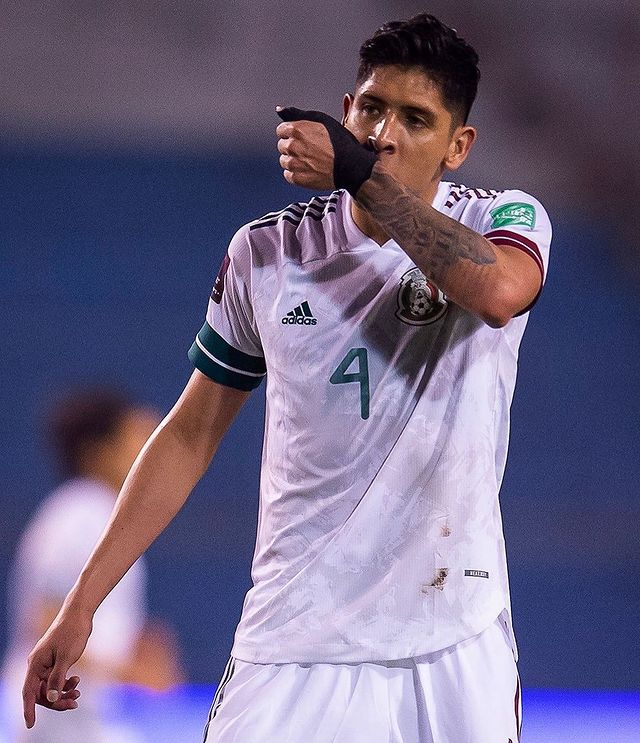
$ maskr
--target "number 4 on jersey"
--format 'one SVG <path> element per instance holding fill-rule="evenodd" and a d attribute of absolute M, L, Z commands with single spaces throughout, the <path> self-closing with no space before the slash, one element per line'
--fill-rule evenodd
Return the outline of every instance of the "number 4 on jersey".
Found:
<path fill-rule="evenodd" d="M 368 419 L 369 415 L 370 392 L 367 349 L 363 348 L 352 348 L 343 359 L 330 377 L 331 384 L 343 384 L 357 382 L 360 384 L 360 411 L 362 419 Z M 357 358 L 358 364 L 358 368 L 357 372 L 346 373 Z"/>

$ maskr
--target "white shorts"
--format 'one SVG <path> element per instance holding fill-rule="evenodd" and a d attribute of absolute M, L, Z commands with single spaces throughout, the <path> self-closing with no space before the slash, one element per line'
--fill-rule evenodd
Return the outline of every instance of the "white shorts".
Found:
<path fill-rule="evenodd" d="M 441 651 L 405 660 L 351 664 L 312 663 L 254 664 L 231 658 L 215 695 L 204 736 L 205 743 L 510 743 L 517 743 L 520 735 L 521 715 L 520 683 L 508 634 L 503 619 L 499 618 L 482 633 Z"/>

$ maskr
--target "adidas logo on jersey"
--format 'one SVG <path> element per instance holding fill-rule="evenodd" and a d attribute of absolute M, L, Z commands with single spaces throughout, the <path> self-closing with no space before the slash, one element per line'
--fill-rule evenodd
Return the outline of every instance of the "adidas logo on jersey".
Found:
<path fill-rule="evenodd" d="M 317 325 L 317 320 L 313 315 L 307 301 L 304 301 L 281 319 L 282 324 L 287 325 Z"/>

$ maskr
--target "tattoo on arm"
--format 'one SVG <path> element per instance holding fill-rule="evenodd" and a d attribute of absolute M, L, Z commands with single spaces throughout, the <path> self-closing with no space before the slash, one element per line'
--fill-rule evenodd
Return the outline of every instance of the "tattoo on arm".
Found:
<path fill-rule="evenodd" d="M 382 229 L 401 246 L 423 271 L 428 267 L 426 274 L 438 284 L 446 283 L 450 268 L 462 261 L 469 261 L 477 266 L 486 266 L 496 263 L 496 255 L 490 242 L 474 231 L 437 211 L 397 181 L 376 164 L 370 177 L 357 192 L 357 202 L 374 217 Z"/>

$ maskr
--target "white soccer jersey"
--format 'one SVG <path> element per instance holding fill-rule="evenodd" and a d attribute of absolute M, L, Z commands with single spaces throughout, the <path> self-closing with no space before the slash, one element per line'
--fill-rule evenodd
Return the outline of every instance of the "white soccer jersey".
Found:
<path fill-rule="evenodd" d="M 352 220 L 350 195 L 340 191 L 268 215 L 241 228 L 234 237 L 214 287 L 205 322 L 189 354 L 196 367 L 219 383 L 246 390 L 257 386 L 266 372 L 267 399 L 257 538 L 252 568 L 253 586 L 247 594 L 231 655 L 255 663 L 312 662 L 357 662 L 406 658 L 433 652 L 479 633 L 510 605 L 505 551 L 498 497 L 507 453 L 510 405 L 515 384 L 518 348 L 528 317 L 525 313 L 496 330 L 446 299 L 393 240 L 381 246 L 363 234 Z M 526 251 L 545 276 L 551 233 L 548 216 L 538 201 L 521 191 L 486 191 L 442 182 L 433 206 L 492 240 Z"/>

